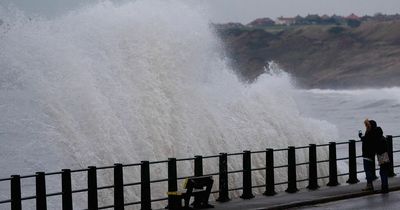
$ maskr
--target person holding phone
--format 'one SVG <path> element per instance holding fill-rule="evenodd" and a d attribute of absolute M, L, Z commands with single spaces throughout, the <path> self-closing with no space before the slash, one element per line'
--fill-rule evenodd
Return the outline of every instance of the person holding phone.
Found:
<path fill-rule="evenodd" d="M 364 137 L 361 130 L 359 132 L 359 136 L 362 141 L 362 150 L 364 170 L 366 175 L 367 181 L 367 186 L 362 191 L 374 191 L 373 182 L 374 177 L 373 173 L 375 169 L 374 167 L 375 153 L 378 157 L 378 161 L 380 166 L 381 188 L 382 193 L 389 193 L 388 184 L 388 179 L 389 157 L 388 157 L 386 140 L 383 134 L 381 127 L 378 127 L 376 121 L 365 119 L 364 124 L 366 129 Z"/>
<path fill-rule="evenodd" d="M 374 157 L 376 152 L 375 151 L 375 142 L 374 133 L 370 122 L 367 118 L 364 122 L 365 128 L 365 134 L 363 137 L 361 129 L 359 132 L 359 136 L 362 142 L 362 148 L 363 164 L 366 177 L 367 181 L 367 184 L 363 191 L 372 191 L 374 190 L 373 183 L 374 176 L 373 175 L 373 169 L 374 171 L 373 165 Z"/>

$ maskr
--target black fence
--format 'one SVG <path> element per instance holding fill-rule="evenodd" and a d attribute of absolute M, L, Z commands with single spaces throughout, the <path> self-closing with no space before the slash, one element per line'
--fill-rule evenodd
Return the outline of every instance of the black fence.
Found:
<path fill-rule="evenodd" d="M 335 186 L 339 184 L 338 179 L 339 176 L 348 176 L 347 183 L 352 184 L 359 182 L 356 175 L 365 171 L 358 171 L 356 160 L 363 157 L 356 154 L 356 144 L 361 141 L 351 140 L 347 142 L 331 142 L 328 144 L 311 144 L 307 146 L 276 149 L 269 148 L 259 151 L 245 151 L 238 153 L 220 153 L 219 155 L 205 156 L 196 156 L 193 158 L 186 158 L 182 159 L 170 158 L 168 160 L 151 162 L 147 161 L 133 164 L 115 164 L 112 166 L 101 167 L 89 166 L 88 168 L 76 170 L 64 169 L 58 172 L 47 173 L 39 172 L 33 175 L 22 176 L 18 175 L 13 175 L 9 178 L 0 179 L 0 182 L 10 182 L 10 199 L 0 201 L 0 205 L 10 205 L 11 210 L 18 210 L 22 209 L 23 201 L 32 200 L 36 200 L 36 209 L 41 210 L 47 210 L 47 198 L 55 196 L 60 196 L 62 201 L 62 210 L 73 210 L 73 194 L 87 192 L 87 207 L 89 210 L 100 209 L 111 209 L 122 210 L 125 206 L 140 205 L 141 210 L 151 210 L 153 202 L 167 201 L 168 197 L 152 199 L 151 188 L 151 184 L 156 183 L 166 183 L 170 192 L 178 191 L 178 180 L 182 180 L 186 178 L 207 175 L 214 176 L 218 176 L 219 182 L 218 190 L 211 192 L 218 195 L 217 201 L 222 202 L 230 201 L 229 192 L 234 191 L 242 191 L 241 199 L 250 199 L 254 197 L 253 192 L 253 188 L 265 188 L 264 195 L 269 196 L 276 194 L 275 190 L 275 186 L 280 185 L 287 185 L 286 193 L 294 193 L 298 191 L 297 184 L 300 182 L 308 182 L 307 189 L 314 190 L 319 188 L 318 179 L 329 179 L 327 186 Z M 97 171 L 107 169 L 113 169 L 114 175 L 114 184 L 112 185 L 99 187 L 97 183 Z M 26 179 L 28 178 L 35 178 L 36 188 L 36 195 L 24 197 L 21 196 L 21 179 Z M 168 177 L 163 179 L 151 180 L 150 171 L 150 165 L 155 165 L 162 164 L 167 165 L 168 171 Z M 193 176 L 181 177 L 177 177 L 177 162 L 182 161 L 192 161 L 194 168 Z M 123 179 L 124 169 L 129 167 L 140 167 L 140 182 L 124 183 Z M 59 175 L 61 183 L 62 192 L 52 193 L 46 193 L 46 177 Z M 106 206 L 98 206 L 98 190 L 113 189 L 114 195 L 114 203 Z M 71 174 L 76 173 L 87 173 L 87 188 L 81 189 L 72 189 L 71 180 Z M 124 202 L 124 188 L 130 186 L 140 186 L 140 201 Z M 400 165 L 394 165 L 393 158 L 393 154 L 400 152 L 400 150 L 393 150 L 393 138 L 399 138 L 400 136 L 387 136 L 388 148 L 390 161 L 390 168 L 389 177 L 395 176 L 394 169 Z M 219 171 L 214 173 L 203 174 L 203 160 L 218 158 L 219 166 Z M 242 156 L 243 166 L 241 170 L 228 171 L 228 157 L 232 156 Z M 234 188 L 229 188 L 228 180 L 229 174 L 242 173 L 243 183 L 242 187 Z M 254 186 L 252 183 L 252 171 L 265 170 L 265 184 Z M 265 153 L 265 167 L 253 168 L 251 158 L 253 154 L 261 154 Z M 274 170 L 280 168 L 287 168 L 287 181 L 275 183 Z M 274 165 L 274 152 L 287 152 L 287 164 L 283 165 Z M 309 157 L 308 162 L 296 163 L 296 150 L 308 149 L 309 153 Z M 329 159 L 325 160 L 317 160 L 317 147 L 329 147 Z M 299 166 L 308 166 L 308 179 L 297 180 L 296 169 Z M 348 157 L 337 158 L 336 145 L 348 145 Z M 338 174 L 337 165 L 337 161 L 348 160 L 349 169 L 347 173 Z M 329 164 L 329 176 L 318 176 L 318 164 L 325 163 Z"/>

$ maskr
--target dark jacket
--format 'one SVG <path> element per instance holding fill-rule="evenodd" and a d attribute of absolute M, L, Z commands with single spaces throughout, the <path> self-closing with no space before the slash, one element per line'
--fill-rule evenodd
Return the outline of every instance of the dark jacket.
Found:
<path fill-rule="evenodd" d="M 381 136 L 377 139 L 376 152 L 379 156 L 380 155 L 386 152 L 388 152 L 388 148 L 386 139 L 383 135 L 383 132 L 381 128 L 379 127 L 377 127 L 377 133 L 379 134 L 376 134 Z"/>
<path fill-rule="evenodd" d="M 372 120 L 370 121 L 371 127 L 370 131 L 366 132 L 364 136 L 361 137 L 362 143 L 362 151 L 363 157 L 368 158 L 373 160 L 375 155 L 379 152 L 383 152 L 381 151 L 387 146 L 382 146 L 382 141 L 383 133 L 381 128 L 377 126 L 375 121 Z"/>

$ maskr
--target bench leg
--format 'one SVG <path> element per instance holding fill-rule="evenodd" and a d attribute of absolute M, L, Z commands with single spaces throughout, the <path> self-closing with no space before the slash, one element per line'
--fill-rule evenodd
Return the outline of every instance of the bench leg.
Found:
<path fill-rule="evenodd" d="M 205 191 L 194 196 L 194 200 L 193 205 L 194 208 L 212 208 L 215 206 L 208 204 L 208 202 L 211 191 L 213 183 L 213 181 L 206 185 L 206 187 Z"/>
<path fill-rule="evenodd" d="M 183 195 L 184 203 L 184 208 L 187 209 L 191 207 L 189 207 L 190 199 L 190 198 L 192 194 L 193 189 L 191 188 L 189 189 L 188 189 L 186 193 Z"/>

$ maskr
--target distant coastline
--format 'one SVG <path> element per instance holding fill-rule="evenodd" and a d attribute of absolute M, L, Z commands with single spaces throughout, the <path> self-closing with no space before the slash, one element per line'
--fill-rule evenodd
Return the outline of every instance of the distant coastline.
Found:
<path fill-rule="evenodd" d="M 244 25 L 237 23 L 215 24 L 218 33 L 226 48 L 234 67 L 245 81 L 254 81 L 263 71 L 265 64 L 272 60 L 276 62 L 286 71 L 292 74 L 296 79 L 299 85 L 306 88 L 355 88 L 400 86 L 400 15 L 380 15 L 359 17 L 353 14 L 341 19 L 336 18 L 337 22 L 331 22 L 333 17 L 326 17 L 318 16 L 320 22 L 304 22 L 316 17 L 303 17 L 303 22 L 288 22 L 279 24 L 275 21 L 273 25 L 271 19 L 261 18 Z M 294 21 L 293 19 L 282 18 L 283 20 Z"/>

